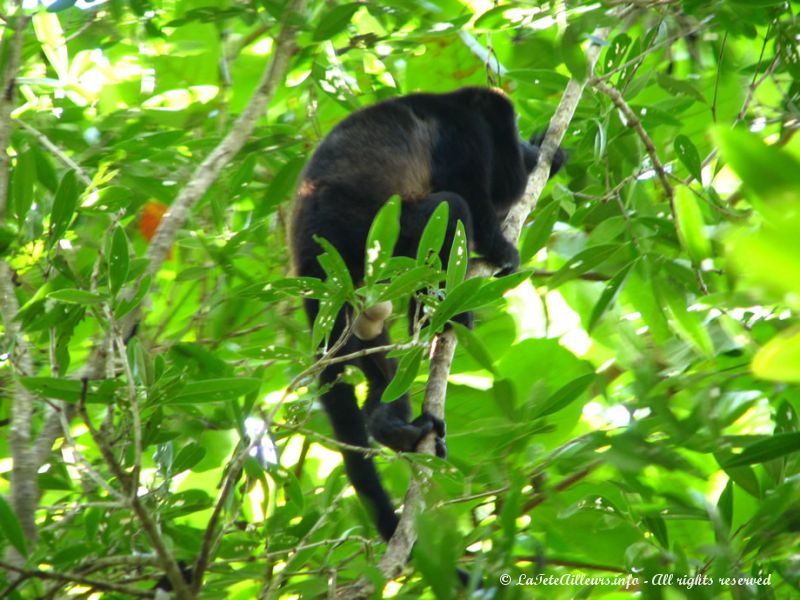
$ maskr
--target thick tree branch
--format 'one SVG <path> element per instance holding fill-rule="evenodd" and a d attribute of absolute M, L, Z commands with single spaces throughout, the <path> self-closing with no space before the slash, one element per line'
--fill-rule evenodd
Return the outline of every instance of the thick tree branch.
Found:
<path fill-rule="evenodd" d="M 303 11 L 306 0 L 291 0 L 284 10 L 284 17 L 280 33 L 277 39 L 272 58 L 248 105 L 235 122 L 231 130 L 225 138 L 196 169 L 191 178 L 175 199 L 159 225 L 149 246 L 147 256 L 149 260 L 148 273 L 155 275 L 160 268 L 175 240 L 178 230 L 185 224 L 190 211 L 206 192 L 224 168 L 243 146 L 252 132 L 259 117 L 263 114 L 277 87 L 283 82 L 290 58 L 295 48 L 296 26 L 293 21 L 297 14 Z"/>
<path fill-rule="evenodd" d="M 535 207 L 548 179 L 552 160 L 570 123 L 587 82 L 571 79 L 552 118 L 541 147 L 537 165 L 530 177 L 522 201 L 513 207 L 503 225 L 503 233 L 510 240 L 518 240 L 524 222 Z M 416 480 L 409 486 L 400 523 L 380 563 L 381 570 L 387 578 L 396 577 L 405 565 L 416 538 L 415 517 L 420 501 L 420 482 Z M 454 331 L 450 330 L 438 335 L 432 347 L 429 377 L 423 407 L 425 411 L 443 419 L 447 382 L 456 346 Z M 470 267 L 469 277 L 493 275 L 492 267 L 484 262 L 476 262 Z M 601 46 L 592 44 L 587 50 L 589 71 L 592 72 L 599 56 Z M 430 436 L 419 445 L 418 452 L 434 454 L 434 437 Z M 608 30 L 595 31 L 594 37 L 604 39 L 608 36 Z"/>
<path fill-rule="evenodd" d="M 38 536 L 34 518 L 39 496 L 35 450 L 32 446 L 33 397 L 17 380 L 14 385 L 11 410 L 11 425 L 9 439 L 13 464 L 11 476 L 11 498 L 14 509 L 27 539 L 33 543 Z M 17 2 L 13 33 L 7 31 L 6 35 L 12 36 L 8 43 L 8 53 L 1 78 L 0 101 L 0 221 L 4 221 L 6 216 L 10 174 L 10 162 L 7 150 L 11 135 L 11 116 L 16 96 L 16 79 L 20 68 L 22 47 L 28 18 L 21 14 L 21 3 Z M 20 308 L 16 296 L 13 270 L 5 260 L 0 260 L 0 311 L 5 329 L 5 340 L 9 347 L 14 377 L 33 375 L 33 364 L 28 343 L 22 334 L 20 323 L 15 319 Z M 13 552 L 8 557 L 14 558 Z"/>

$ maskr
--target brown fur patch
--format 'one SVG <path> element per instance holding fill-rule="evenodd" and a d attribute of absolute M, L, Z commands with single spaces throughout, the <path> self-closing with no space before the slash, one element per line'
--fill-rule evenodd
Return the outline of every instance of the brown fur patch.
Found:
<path fill-rule="evenodd" d="M 307 197 L 313 194 L 316 190 L 316 186 L 314 182 L 307 179 L 303 179 L 300 183 L 297 188 L 297 196 L 301 198 Z"/>

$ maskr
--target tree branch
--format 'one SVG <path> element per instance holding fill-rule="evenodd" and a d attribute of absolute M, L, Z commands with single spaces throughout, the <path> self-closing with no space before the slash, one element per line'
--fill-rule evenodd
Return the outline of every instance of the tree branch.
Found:
<path fill-rule="evenodd" d="M 39 497 L 37 474 L 36 453 L 32 447 L 33 397 L 19 382 L 15 380 L 11 409 L 11 423 L 9 442 L 13 463 L 11 478 L 11 499 L 13 507 L 27 540 L 33 543 L 37 538 L 37 531 L 34 517 Z M 16 80 L 21 63 L 21 54 L 25 31 L 29 18 L 21 14 L 21 2 L 16 2 L 17 14 L 14 20 L 13 36 L 9 43 L 8 54 L 1 78 L 0 101 L 0 221 L 5 221 L 9 188 L 10 162 L 8 149 L 11 133 L 11 116 L 16 96 Z M 19 308 L 14 281 L 15 273 L 5 260 L 0 260 L 0 310 L 5 329 L 5 338 L 10 347 L 10 357 L 13 368 L 12 375 L 15 379 L 19 375 L 28 376 L 33 374 L 33 363 L 29 344 L 22 334 L 21 325 L 16 319 Z M 14 550 L 9 550 L 9 558 L 15 560 Z"/>
<path fill-rule="evenodd" d="M 175 240 L 178 230 L 185 224 L 190 211 L 206 192 L 224 168 L 243 146 L 254 129 L 257 120 L 264 112 L 276 89 L 283 81 L 290 57 L 295 49 L 296 25 L 291 22 L 294 15 L 304 9 L 305 0 L 292 0 L 285 8 L 281 30 L 276 42 L 272 58 L 248 105 L 237 119 L 226 137 L 197 168 L 188 182 L 182 189 L 161 221 L 148 248 L 147 256 L 149 260 L 148 273 L 155 276 L 166 257 Z"/>
<path fill-rule="evenodd" d="M 0 569 L 4 569 L 18 574 L 25 578 L 56 581 L 65 584 L 77 584 L 82 586 L 86 586 L 97 591 L 114 592 L 123 594 L 131 597 L 144 598 L 153 598 L 153 593 L 149 591 L 143 590 L 130 586 L 118 584 L 86 577 L 82 575 L 73 573 L 58 573 L 54 571 L 48 571 L 36 569 L 30 569 L 22 568 L 10 563 L 0 562 Z"/>
<path fill-rule="evenodd" d="M 135 514 L 158 557 L 161 565 L 175 592 L 175 596 L 180 600 L 189 600 L 193 597 L 176 560 L 169 550 L 158 525 L 143 505 L 138 495 L 134 480 L 125 471 L 117 460 L 105 436 L 94 427 L 86 410 L 85 403 L 88 380 L 82 379 L 82 385 L 81 396 L 79 401 L 78 410 L 90 434 L 114 477 L 118 480 L 125 494 L 125 500 Z"/>
<path fill-rule="evenodd" d="M 630 106 L 624 99 L 621 93 L 616 89 L 595 78 L 591 80 L 592 86 L 610 99 L 625 118 L 625 125 L 635 131 L 643 143 L 651 161 L 653 167 L 663 187 L 674 217 L 674 191 L 663 165 L 658 157 L 656 148 L 654 143 L 642 126 L 641 121 Z"/>

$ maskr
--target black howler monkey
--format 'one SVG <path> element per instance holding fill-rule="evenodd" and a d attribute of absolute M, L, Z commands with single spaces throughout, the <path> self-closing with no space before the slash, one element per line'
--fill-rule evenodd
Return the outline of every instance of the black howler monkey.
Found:
<path fill-rule="evenodd" d="M 417 93 L 384 101 L 354 113 L 338 124 L 321 143 L 300 176 L 291 226 L 291 246 L 298 275 L 323 278 L 324 272 L 316 259 L 323 251 L 313 236 L 325 237 L 343 257 L 355 283 L 364 280 L 365 244 L 375 213 L 394 195 L 402 197 L 400 235 L 394 252 L 398 255 L 415 256 L 421 233 L 434 209 L 442 202 L 449 203 L 449 223 L 441 257 L 445 265 L 458 219 L 463 222 L 470 246 L 502 272 L 511 272 L 519 266 L 518 250 L 501 233 L 500 225 L 511 206 L 521 198 L 529 175 L 538 161 L 539 150 L 536 137 L 529 143 L 520 139 L 513 105 L 501 92 L 471 87 L 444 94 Z M 444 422 L 426 413 L 413 420 L 409 395 L 384 404 L 380 397 L 396 371 L 395 360 L 376 353 L 351 361 L 362 370 L 368 382 L 368 394 L 363 409 L 359 409 L 353 387 L 340 381 L 345 364 L 328 365 L 321 374 L 320 384 L 326 388 L 321 398 L 338 440 L 352 446 L 369 448 L 369 437 L 398 451 L 414 451 L 420 439 L 432 430 L 437 433 L 437 454 L 445 456 Z M 342 450 L 346 471 L 357 493 L 373 513 L 381 536 L 388 541 L 399 522 L 392 503 L 383 487 L 371 457 L 356 451 Z M 390 342 L 383 321 L 385 307 L 377 306 L 368 311 L 358 330 L 339 350 L 343 355 Z M 339 340 L 349 318 L 343 309 L 335 321 L 330 340 Z M 312 324 L 320 308 L 316 300 L 306 300 L 305 309 Z M 556 173 L 566 156 L 559 150 L 550 173 Z M 464 314 L 458 318 L 469 325 L 472 317 Z"/>

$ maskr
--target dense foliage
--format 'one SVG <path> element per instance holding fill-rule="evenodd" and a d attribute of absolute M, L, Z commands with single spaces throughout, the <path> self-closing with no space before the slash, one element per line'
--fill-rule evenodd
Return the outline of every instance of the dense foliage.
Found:
<path fill-rule="evenodd" d="M 524 2 L 457 0 L 298 3 L 279 0 L 57 0 L 46 7 L 4 1 L 1 58 L 5 95 L 0 101 L 0 140 L 9 144 L 1 165 L 0 298 L 4 327 L 0 363 L 0 503 L 0 597 L 145 596 L 168 567 L 164 555 L 192 564 L 201 554 L 208 557 L 201 595 L 211 598 L 319 597 L 364 576 L 393 597 L 454 597 L 456 562 L 485 584 L 484 597 L 607 597 L 638 592 L 652 598 L 791 598 L 800 593 L 800 208 L 800 25 L 797 0 L 571 0 Z M 357 108 L 397 94 L 491 84 L 505 89 L 517 108 L 523 134 L 544 130 L 571 76 L 587 84 L 563 142 L 572 157 L 563 174 L 549 183 L 521 235 L 522 272 L 507 278 L 466 280 L 460 267 L 445 275 L 434 261 L 389 261 L 359 290 L 340 273 L 336 284 L 291 278 L 285 229 L 296 177 L 318 141 L 335 123 Z M 328 310 L 406 295 L 446 278 L 445 291 L 426 294 L 432 326 L 409 338 L 402 316 L 391 324 L 401 368 L 391 393 L 410 389 L 416 402 L 426 388 L 428 343 L 449 317 L 467 306 L 479 308 L 475 331 L 460 330 L 447 396 L 449 460 L 378 453 L 383 479 L 398 504 L 423 463 L 434 470 L 418 525 L 419 541 L 405 575 L 385 584 L 376 565 L 384 546 L 346 481 L 328 423 L 316 402 L 316 345 L 327 333 L 322 319 L 310 330 L 299 308 L 304 295 L 322 297 Z M 153 250 L 153 235 L 205 159 L 233 128 L 279 49 L 278 34 L 294 28 L 296 49 L 255 129 L 174 230 L 163 253 Z M 587 48 L 603 44 L 594 75 L 587 78 Z M 389 210 L 374 235 L 392 236 Z M 336 252 L 328 251 L 328 269 L 337 274 Z"/>

